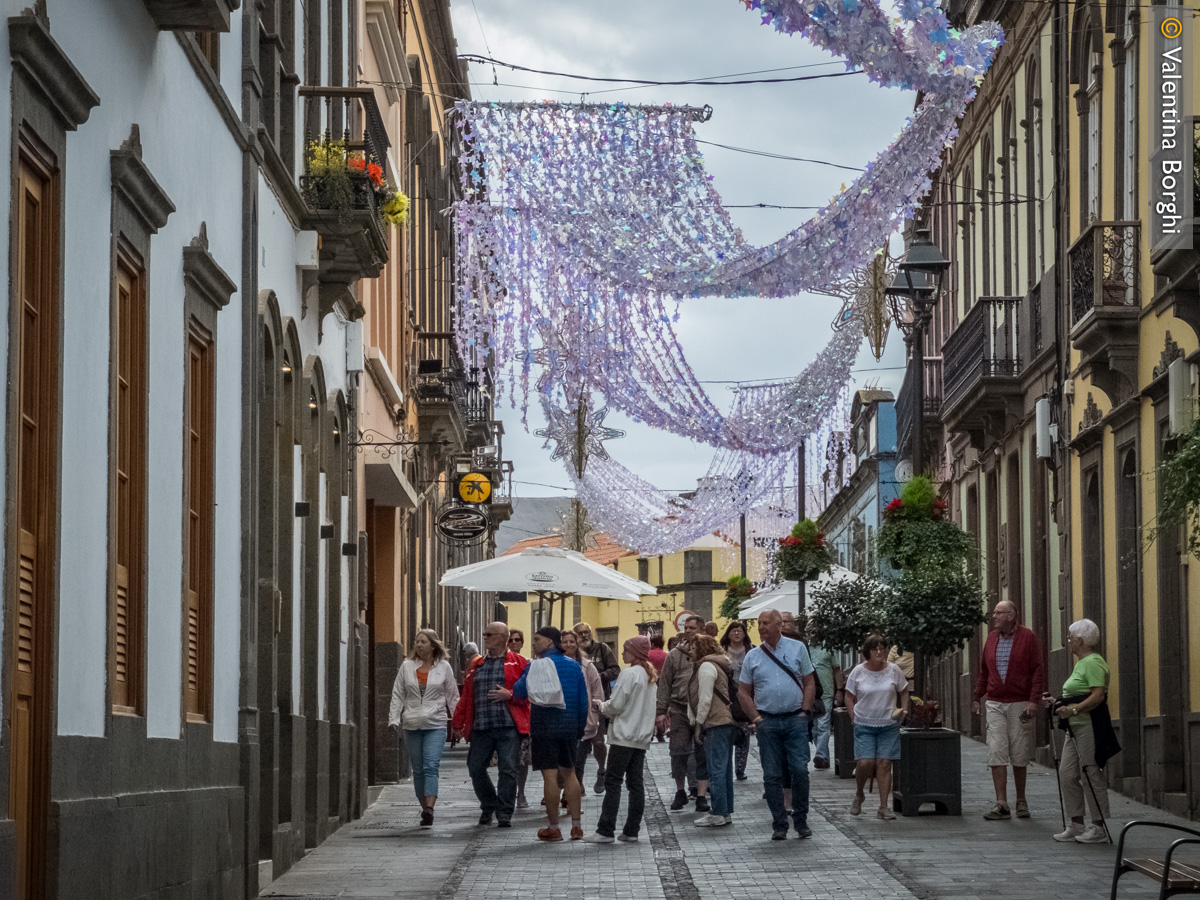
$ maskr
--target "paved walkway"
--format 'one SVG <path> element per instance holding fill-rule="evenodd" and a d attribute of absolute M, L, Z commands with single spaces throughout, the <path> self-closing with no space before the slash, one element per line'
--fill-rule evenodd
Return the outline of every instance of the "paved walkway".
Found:
<path fill-rule="evenodd" d="M 1108 897 L 1114 851 L 1109 845 L 1056 844 L 1049 835 L 1061 829 L 1054 770 L 1031 766 L 1028 787 L 1032 819 L 988 823 L 980 817 L 990 806 L 991 786 L 982 745 L 963 739 L 963 817 L 923 816 L 884 822 L 869 814 L 875 804 L 869 796 L 863 817 L 847 814 L 854 782 L 835 777 L 830 769 L 812 773 L 812 839 L 772 842 L 756 753 L 751 753 L 750 780 L 735 785 L 735 825 L 718 829 L 694 829 L 695 812 L 669 813 L 664 804 L 673 793 L 665 743 L 650 749 L 646 824 L 639 843 L 594 846 L 580 842 L 545 845 L 536 841 L 535 832 L 545 821 L 532 791 L 534 809 L 517 812 L 512 830 L 477 827 L 478 809 L 466 772 L 464 748 L 446 753 L 436 823 L 430 830 L 417 827 L 419 810 L 409 784 L 387 786 L 361 820 L 348 824 L 263 892 L 263 897 L 311 900 L 409 898 L 495 900 L 541 897 L 580 900 L 692 900 L 699 898 L 822 898 L 984 900 L 1091 900 Z M 1114 837 L 1123 822 L 1137 817 L 1173 821 L 1166 813 L 1111 794 Z M 1149 880 L 1132 874 L 1123 880 L 1121 898 L 1156 896 Z M 589 792 L 584 808 L 584 830 L 594 830 L 600 799 Z M 589 762 L 587 782 L 594 782 L 594 762 Z"/>

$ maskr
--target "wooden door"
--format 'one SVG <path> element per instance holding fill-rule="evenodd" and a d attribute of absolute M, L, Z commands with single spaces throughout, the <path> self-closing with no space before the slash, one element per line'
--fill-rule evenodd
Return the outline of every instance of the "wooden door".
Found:
<path fill-rule="evenodd" d="M 54 517 L 57 458 L 55 417 L 58 411 L 56 277 L 59 227 L 54 172 L 29 148 L 22 146 L 18 178 L 16 301 L 19 305 L 15 347 L 18 357 L 12 414 L 18 415 L 15 462 L 15 622 L 10 634 L 13 665 L 11 712 L 12 753 L 10 775 L 10 808 L 17 827 L 17 900 L 40 900 L 45 894 L 45 850 L 49 779 L 50 639 L 52 632 L 52 581 L 55 545 Z"/>

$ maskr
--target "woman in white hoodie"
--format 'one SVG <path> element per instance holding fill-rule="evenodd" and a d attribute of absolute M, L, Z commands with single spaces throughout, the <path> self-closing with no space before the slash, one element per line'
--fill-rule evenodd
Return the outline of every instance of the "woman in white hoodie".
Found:
<path fill-rule="evenodd" d="M 605 790 L 601 816 L 595 833 L 583 839 L 589 843 L 636 842 L 645 806 L 644 771 L 646 754 L 654 734 L 658 672 L 649 661 L 650 641 L 648 637 L 638 636 L 624 641 L 622 658 L 628 667 L 622 669 L 613 687 L 610 700 L 594 700 L 594 706 L 610 720 L 607 739 L 609 750 L 605 778 Z M 620 802 L 621 786 L 623 779 L 629 793 L 627 816 L 621 835 L 614 835 Z"/>
<path fill-rule="evenodd" d="M 421 825 L 427 827 L 433 825 L 433 810 L 437 799 L 440 762 L 446 740 L 447 724 L 458 702 L 459 692 L 447 652 L 436 632 L 431 629 L 421 629 L 416 635 L 411 656 L 402 663 L 394 683 L 389 713 L 389 727 L 397 731 L 403 728 L 417 798 L 422 805 Z"/>

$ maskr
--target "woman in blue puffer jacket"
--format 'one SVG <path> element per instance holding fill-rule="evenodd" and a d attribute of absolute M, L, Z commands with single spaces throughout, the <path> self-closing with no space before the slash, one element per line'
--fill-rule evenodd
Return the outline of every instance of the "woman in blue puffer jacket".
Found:
<path fill-rule="evenodd" d="M 581 840 L 583 836 L 581 817 L 581 788 L 575 773 L 576 750 L 586 727 L 588 710 L 587 686 L 580 664 L 563 654 L 559 629 L 547 625 L 533 635 L 532 645 L 537 658 L 552 660 L 562 688 L 564 708 L 531 705 L 531 762 L 534 769 L 542 772 L 544 783 L 544 801 L 550 827 L 538 830 L 538 840 L 550 842 L 563 841 L 559 824 L 559 786 L 561 782 L 572 821 L 571 840 Z M 513 694 L 516 699 L 525 699 L 528 695 L 527 679 L 535 664 L 530 664 L 514 686 Z"/>

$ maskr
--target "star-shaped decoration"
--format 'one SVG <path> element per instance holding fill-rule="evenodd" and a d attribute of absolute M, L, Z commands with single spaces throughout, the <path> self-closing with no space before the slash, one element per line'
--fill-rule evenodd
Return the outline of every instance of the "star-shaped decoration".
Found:
<path fill-rule="evenodd" d="M 548 444 L 554 441 L 555 447 L 551 455 L 552 460 L 569 458 L 577 472 L 582 472 L 588 460 L 594 457 L 603 460 L 610 460 L 609 455 L 603 446 L 603 441 L 625 437 L 625 431 L 604 426 L 603 421 L 608 412 L 607 407 L 597 410 L 570 411 L 548 406 L 547 413 L 549 424 L 547 428 L 534 431 L 537 436 L 545 438 Z"/>

